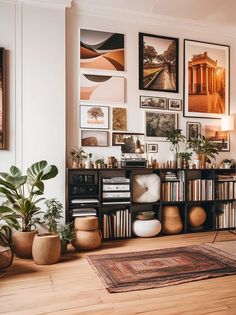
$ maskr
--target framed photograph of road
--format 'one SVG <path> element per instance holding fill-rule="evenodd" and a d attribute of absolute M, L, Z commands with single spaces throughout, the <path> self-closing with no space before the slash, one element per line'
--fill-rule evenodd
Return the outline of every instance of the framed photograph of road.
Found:
<path fill-rule="evenodd" d="M 230 46 L 190 40 L 184 40 L 184 117 L 211 118 L 221 118 L 222 115 L 229 115 L 229 80 Z"/>
<path fill-rule="evenodd" d="M 164 112 L 150 111 L 146 111 L 145 114 L 145 135 L 147 140 L 166 141 L 166 134 L 169 130 L 178 128 L 178 113 Z"/>
<path fill-rule="evenodd" d="M 170 92 L 178 92 L 178 56 L 179 42 L 178 38 L 167 37 L 161 36 L 142 33 L 139 33 L 139 90 L 148 90 Z"/>

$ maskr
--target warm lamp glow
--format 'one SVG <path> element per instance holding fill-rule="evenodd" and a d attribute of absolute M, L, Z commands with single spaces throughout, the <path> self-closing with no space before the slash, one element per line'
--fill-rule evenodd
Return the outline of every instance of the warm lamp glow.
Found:
<path fill-rule="evenodd" d="M 221 119 L 221 130 L 224 131 L 230 131 L 234 130 L 234 117 L 232 116 L 223 116 Z"/>

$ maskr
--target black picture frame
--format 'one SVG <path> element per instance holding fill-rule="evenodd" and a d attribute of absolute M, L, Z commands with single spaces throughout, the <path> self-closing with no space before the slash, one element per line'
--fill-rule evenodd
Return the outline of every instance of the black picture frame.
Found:
<path fill-rule="evenodd" d="M 193 138 L 198 136 L 198 134 L 201 134 L 201 123 L 199 122 L 193 122 L 190 121 L 186 122 L 186 137 L 188 141 L 190 137 Z"/>
<path fill-rule="evenodd" d="M 179 68 L 179 39 L 177 38 L 150 34 L 144 33 L 139 33 L 139 90 L 146 90 L 168 92 L 178 93 L 179 89 L 179 81 L 178 77 L 179 73 L 178 66 Z M 167 75 L 168 82 L 164 82 L 164 79 L 160 82 L 156 81 L 157 78 L 160 74 L 166 77 Z M 149 55 L 144 53 L 148 51 L 146 49 L 144 52 L 145 45 L 151 47 L 150 58 L 144 57 Z M 149 68 L 146 68 L 146 75 L 144 75 L 144 67 L 145 59 L 147 65 L 149 64 Z M 172 59 L 171 60 L 166 58 L 164 63 L 163 59 L 165 54 L 166 57 L 171 55 Z M 159 60 L 158 67 L 153 64 L 153 60 Z M 151 71 L 151 74 L 147 75 L 147 70 L 154 69 L 155 66 L 156 71 Z M 150 61 L 151 57 L 155 55 L 155 51 L 157 53 L 155 57 Z M 151 61 L 153 65 L 150 65 Z M 157 67 L 159 71 L 157 72 Z"/>
<path fill-rule="evenodd" d="M 5 75 L 6 71 L 6 67 L 5 60 L 6 52 L 5 48 L 1 47 L 0 48 L 0 150 L 5 150 L 6 148 L 6 101 L 6 77 Z"/>

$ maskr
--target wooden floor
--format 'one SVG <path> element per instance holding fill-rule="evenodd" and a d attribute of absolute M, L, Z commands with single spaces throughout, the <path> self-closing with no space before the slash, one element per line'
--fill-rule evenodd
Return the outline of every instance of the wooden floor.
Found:
<path fill-rule="evenodd" d="M 111 294 L 106 291 L 100 279 L 91 268 L 85 258 L 86 253 L 71 251 L 59 264 L 48 266 L 37 266 L 30 260 L 15 259 L 13 266 L 4 272 L 0 272 L 0 314 L 28 315 L 41 314 L 59 315 L 86 314 L 106 315 L 116 314 L 125 315 L 129 314 L 162 315 L 182 315 L 225 314 L 236 315 L 236 276 L 229 276 L 177 285 L 156 289 Z M 211 242 L 214 236 L 213 232 L 183 235 L 159 237 L 147 239 L 138 239 L 108 242 L 104 243 L 102 248 L 92 253 L 104 253 L 138 251 L 170 247 L 174 247 Z M 217 238 L 217 246 L 226 246 L 236 254 L 236 242 L 221 242 L 236 240 L 236 236 L 226 232 L 220 232 Z"/>

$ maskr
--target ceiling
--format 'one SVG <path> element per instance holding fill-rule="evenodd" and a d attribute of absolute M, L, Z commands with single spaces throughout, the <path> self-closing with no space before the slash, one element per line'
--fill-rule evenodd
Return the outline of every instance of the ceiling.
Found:
<path fill-rule="evenodd" d="M 173 18 L 178 18 L 190 20 L 200 23 L 230 27 L 236 27 L 236 0 L 74 0 L 78 6 L 82 5 L 83 7 L 92 8 L 97 7 L 107 9 L 131 11 L 134 13 L 153 16 L 158 15 L 167 16 Z"/>

